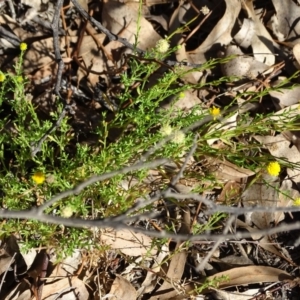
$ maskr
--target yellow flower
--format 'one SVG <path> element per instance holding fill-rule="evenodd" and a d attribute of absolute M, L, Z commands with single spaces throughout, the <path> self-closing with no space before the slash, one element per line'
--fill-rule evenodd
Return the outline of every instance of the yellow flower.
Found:
<path fill-rule="evenodd" d="M 45 180 L 45 176 L 43 172 L 38 171 L 36 172 L 32 175 L 32 180 L 37 184 L 42 184 Z"/>
<path fill-rule="evenodd" d="M 209 111 L 210 113 L 214 118 L 215 120 L 220 114 L 220 108 L 213 106 L 212 109 L 211 107 Z"/>
<path fill-rule="evenodd" d="M 267 172 L 272 176 L 278 176 L 281 170 L 280 164 L 276 161 L 272 162 L 270 162 L 267 167 Z"/>
<path fill-rule="evenodd" d="M 0 82 L 1 82 L 5 81 L 6 77 L 4 74 L 0 72 Z"/>
<path fill-rule="evenodd" d="M 20 46 L 20 50 L 22 51 L 26 51 L 27 49 L 27 44 L 25 43 L 21 43 Z"/>
<path fill-rule="evenodd" d="M 185 95 L 184 92 L 180 92 L 179 94 L 179 98 L 182 99 L 186 96 Z"/>
<path fill-rule="evenodd" d="M 299 197 L 295 199 L 293 205 L 296 206 L 300 206 L 300 198 Z"/>

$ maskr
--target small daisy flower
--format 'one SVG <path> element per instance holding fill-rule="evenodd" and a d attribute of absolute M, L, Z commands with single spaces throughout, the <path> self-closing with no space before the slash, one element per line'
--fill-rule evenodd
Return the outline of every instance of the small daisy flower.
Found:
<path fill-rule="evenodd" d="M 210 114 L 212 115 L 215 120 L 218 116 L 219 116 L 221 112 L 220 113 L 220 108 L 213 106 L 213 107 L 209 109 Z"/>
<path fill-rule="evenodd" d="M 181 131 L 176 131 L 174 134 L 174 136 L 172 142 L 177 143 L 175 144 L 180 144 L 184 142 L 185 138 L 185 134 Z"/>
<path fill-rule="evenodd" d="M 170 46 L 168 41 L 166 39 L 162 39 L 160 40 L 156 43 L 156 47 L 155 47 L 158 52 L 161 53 L 166 53 L 169 49 Z"/>
<path fill-rule="evenodd" d="M 20 46 L 20 50 L 22 51 L 26 51 L 27 49 L 27 44 L 25 43 L 21 43 Z"/>
<path fill-rule="evenodd" d="M 39 185 L 40 184 L 42 184 L 45 180 L 45 174 L 42 172 L 38 171 L 36 172 L 32 175 L 32 179 L 35 183 Z"/>
<path fill-rule="evenodd" d="M 2 73 L 0 73 L 0 82 L 4 82 L 6 78 L 6 76 Z"/>
<path fill-rule="evenodd" d="M 297 198 L 293 201 L 293 205 L 296 206 L 300 206 L 300 198 L 299 197 Z"/>
<path fill-rule="evenodd" d="M 281 170 L 280 164 L 276 161 L 272 162 L 270 162 L 267 167 L 267 172 L 272 176 L 278 176 Z"/>
<path fill-rule="evenodd" d="M 167 136 L 171 134 L 173 130 L 171 126 L 168 124 L 166 124 L 162 126 L 160 130 L 160 132 L 162 135 L 163 136 Z"/>

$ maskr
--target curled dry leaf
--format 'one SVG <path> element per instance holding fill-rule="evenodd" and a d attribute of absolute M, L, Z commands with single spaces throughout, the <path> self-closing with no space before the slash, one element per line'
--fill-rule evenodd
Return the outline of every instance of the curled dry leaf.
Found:
<path fill-rule="evenodd" d="M 136 300 L 137 298 L 137 293 L 135 289 L 130 282 L 121 276 L 120 275 L 116 275 L 116 277 L 113 283 L 110 291 L 108 295 L 110 300 L 118 300 L 122 299 L 131 300 Z"/>
<path fill-rule="evenodd" d="M 33 293 L 32 292 L 30 288 L 31 288 L 31 285 L 29 281 L 25 280 L 21 281 L 16 287 L 9 292 L 4 299 L 5 300 L 32 300 Z"/>
<path fill-rule="evenodd" d="M 65 277 L 74 275 L 74 274 L 78 269 L 79 264 L 82 262 L 82 256 L 80 251 L 79 250 L 75 250 L 72 255 L 67 257 L 62 261 L 56 265 L 50 276 L 47 279 L 47 283 L 51 282 L 56 281 L 58 277 Z"/>
<path fill-rule="evenodd" d="M 207 278 L 209 280 L 213 280 L 215 277 L 228 276 L 229 280 L 228 281 L 220 282 L 219 285 L 220 288 L 225 288 L 235 286 L 245 285 L 264 282 L 273 282 L 289 280 L 293 280 L 293 277 L 286 272 L 276 268 L 264 266 L 248 266 L 246 267 L 240 267 L 231 269 L 214 275 Z"/>
<path fill-rule="evenodd" d="M 258 206 L 263 207 L 267 207 L 269 208 L 268 212 L 251 212 L 251 220 L 257 228 L 262 229 L 270 228 L 271 223 L 275 221 L 275 213 L 278 202 L 276 201 L 279 197 L 279 191 L 278 193 L 279 186 L 279 182 L 274 182 L 267 184 L 263 182 L 259 183 L 255 183 L 250 186 L 243 192 L 242 197 L 243 203 L 245 207 L 253 207 Z M 281 221 L 284 217 L 282 212 L 282 216 L 279 221 Z"/>
<path fill-rule="evenodd" d="M 282 88 L 278 90 L 269 91 L 269 93 L 272 98 L 274 104 L 277 109 L 281 109 L 298 103 L 299 101 L 300 86 L 295 86 L 292 88 Z"/>
<path fill-rule="evenodd" d="M 297 65 L 298 71 L 300 68 L 300 43 L 296 43 L 298 44 L 294 45 L 293 50 L 293 54 L 298 64 Z"/>
<path fill-rule="evenodd" d="M 157 248 L 151 246 L 152 242 L 151 238 L 141 233 L 135 233 L 132 231 L 125 229 L 116 231 L 110 230 L 101 234 L 101 241 L 108 245 L 113 249 L 119 250 L 126 255 L 132 256 L 136 256 L 147 255 L 152 256 L 157 253 Z"/>
<path fill-rule="evenodd" d="M 102 19 L 103 25 L 110 31 L 115 34 L 119 34 L 122 38 L 126 38 L 130 43 L 135 43 L 136 32 L 137 28 L 140 28 L 139 35 L 139 40 L 138 47 L 144 50 L 155 47 L 157 41 L 161 39 L 160 35 L 154 30 L 152 24 L 146 20 L 143 16 L 140 16 L 140 21 L 138 24 L 139 12 L 139 3 L 130 2 L 125 4 L 114 1 L 104 1 L 103 5 L 102 14 Z"/>
<path fill-rule="evenodd" d="M 192 52 L 196 55 L 200 55 L 211 49 L 215 44 L 222 45 L 228 45 L 232 40 L 231 32 L 237 18 L 241 9 L 241 1 L 237 0 L 225 0 L 226 4 L 226 9 L 224 14 L 220 21 L 216 25 L 202 44 L 196 49 Z"/>
<path fill-rule="evenodd" d="M 143 294 L 149 293 L 153 291 L 157 283 L 156 281 L 157 279 L 157 275 L 161 268 L 161 264 L 162 262 L 169 253 L 169 251 L 168 247 L 165 243 L 158 254 L 157 258 L 154 258 L 154 263 L 151 269 L 147 273 L 146 277 L 143 282 L 140 289 L 138 290 L 137 295 L 138 297 Z"/>
<path fill-rule="evenodd" d="M 273 40 L 271 36 L 261 21 L 260 16 L 256 14 L 253 5 L 253 1 L 242 1 L 243 8 L 247 13 L 249 18 L 253 20 L 255 24 L 255 33 L 252 39 L 251 45 L 255 59 L 260 62 L 264 63 L 268 66 L 274 65 L 275 61 L 274 48 L 273 44 Z M 268 71 L 272 71 L 271 69 Z"/>
<path fill-rule="evenodd" d="M 255 24 L 252 19 L 246 18 L 245 18 L 240 29 L 236 35 L 234 37 L 235 42 L 241 47 L 246 48 L 248 48 L 251 44 L 253 37 L 255 33 Z"/>
<path fill-rule="evenodd" d="M 269 68 L 267 65 L 262 62 L 256 60 L 252 57 L 244 55 L 240 48 L 234 45 L 229 45 L 225 52 L 224 57 L 229 57 L 227 56 L 235 55 L 236 57 L 232 59 L 227 63 L 220 66 L 225 76 L 235 76 L 239 77 L 237 80 L 244 78 L 242 77 L 247 77 L 254 78 L 265 71 Z"/>
<path fill-rule="evenodd" d="M 225 160 L 220 160 L 215 158 L 207 157 L 206 158 L 206 159 L 208 163 L 210 172 L 214 175 L 217 179 L 226 181 L 233 180 L 238 180 L 244 178 L 246 178 L 255 174 L 254 172 L 244 168 L 239 167 Z"/>
<path fill-rule="evenodd" d="M 176 252 L 172 256 L 166 276 L 166 280 L 164 280 L 163 284 L 158 288 L 150 299 L 151 300 L 160 300 L 169 299 L 174 296 L 179 295 L 175 287 L 180 281 L 182 277 L 185 267 L 186 261 L 188 254 L 187 250 L 182 242 L 177 242 L 174 252 Z M 179 231 L 180 234 L 190 234 L 190 212 L 187 207 L 183 212 L 183 221 L 181 227 Z"/>
<path fill-rule="evenodd" d="M 52 300 L 60 299 L 63 300 L 88 300 L 89 298 L 89 294 L 84 282 L 76 277 L 72 277 L 71 279 L 68 277 L 55 282 L 56 283 L 51 283 L 44 286 L 43 291 L 43 299 Z"/>
<path fill-rule="evenodd" d="M 286 41 L 290 43 L 290 45 L 296 45 L 299 41 L 299 37 L 298 33 L 300 30 L 300 24 L 298 20 L 300 13 L 300 7 L 291 0 L 282 1 L 280 0 L 272 0 L 274 6 L 277 14 L 273 17 L 271 26 L 274 34 L 276 35 L 278 39 L 282 41 Z"/>

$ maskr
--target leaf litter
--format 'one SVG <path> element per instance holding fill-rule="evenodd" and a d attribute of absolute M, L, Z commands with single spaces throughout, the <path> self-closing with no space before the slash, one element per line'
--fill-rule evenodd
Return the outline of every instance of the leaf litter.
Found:
<path fill-rule="evenodd" d="M 180 183 L 183 187 L 198 186 L 205 190 L 203 194 L 215 196 L 212 200 L 245 209 L 231 224 L 228 217 L 215 220 L 213 215 L 206 214 L 204 204 L 187 198 L 175 205 L 174 200 L 154 201 L 157 214 L 153 219 L 132 221 L 131 225 L 159 231 L 170 227 L 177 234 L 191 235 L 196 228 L 199 233 L 224 233 L 223 228 L 227 225 L 232 234 L 240 230 L 249 232 L 250 239 L 222 239 L 216 252 L 213 240 L 163 240 L 158 246 L 155 239 L 147 235 L 147 229 L 141 234 L 128 229 L 106 229 L 97 235 L 97 240 L 105 249 L 91 248 L 85 256 L 81 248 L 57 264 L 55 252 L 31 249 L 31 259 L 27 261 L 25 253 L 20 251 L 18 244 L 22 245 L 22 237 L 16 234 L 2 240 L 0 266 L 1 280 L 0 299 L 122 299 L 189 299 L 205 294 L 208 299 L 233 299 L 235 292 L 242 298 L 243 287 L 248 286 L 247 297 L 266 299 L 266 293 L 249 286 L 264 287 L 263 283 L 277 283 L 276 288 L 270 289 L 273 299 L 279 299 L 281 290 L 285 288 L 290 292 L 284 299 L 292 299 L 297 290 L 299 256 L 294 256 L 299 249 L 296 236 L 291 232 L 280 235 L 270 235 L 256 230 L 267 230 L 285 222 L 293 222 L 298 214 L 285 213 L 299 196 L 299 158 L 300 144 L 296 126 L 280 133 L 279 127 L 293 120 L 297 126 L 299 103 L 297 77 L 285 84 L 287 78 L 299 71 L 299 42 L 297 34 L 299 6 L 295 1 L 221 1 L 160 1 L 103 1 L 101 8 L 93 6 L 93 2 L 79 1 L 85 10 L 95 10 L 95 18 L 101 21 L 105 28 L 120 39 L 107 42 L 106 35 L 85 22 L 72 4 L 64 8 L 62 15 L 69 26 L 60 24 L 59 35 L 60 54 L 65 64 L 64 74 L 70 73 L 73 79 L 61 89 L 72 88 L 75 108 L 71 123 L 77 135 L 76 126 L 83 128 L 79 141 L 92 145 L 95 141 L 89 136 L 100 121 L 89 121 L 99 118 L 103 111 L 114 110 L 106 103 L 94 103 L 94 91 L 101 75 L 107 85 L 112 85 L 110 75 L 126 71 L 128 61 L 123 57 L 134 52 L 125 47 L 121 38 L 134 45 L 139 27 L 138 46 L 141 50 L 153 49 L 158 41 L 169 34 L 171 47 L 180 45 L 175 52 L 174 59 L 192 64 L 202 64 L 211 59 L 232 57 L 228 62 L 209 70 L 194 71 L 191 66 L 180 66 L 186 72 L 173 88 L 200 82 L 207 84 L 201 96 L 193 87 L 175 104 L 162 105 L 162 109 L 174 108 L 187 113 L 199 105 L 203 112 L 215 103 L 224 108 L 236 96 L 239 112 L 206 129 L 210 134 L 207 144 L 217 152 L 225 153 L 229 142 L 234 152 L 235 143 L 248 143 L 247 138 L 254 140 L 259 144 L 259 148 L 281 163 L 284 169 L 278 178 L 270 178 L 259 170 L 245 168 L 223 154 L 214 157 L 197 154 L 185 171 L 193 176 L 181 176 Z M 22 9 L 17 19 L 6 3 L 2 8 L 0 23 L 6 34 L 1 31 L 1 71 L 12 71 L 17 56 L 9 51 L 16 48 L 22 40 L 28 43 L 29 48 L 24 57 L 24 73 L 30 81 L 28 89 L 38 110 L 49 116 L 56 105 L 54 100 L 50 105 L 41 105 L 43 97 L 48 98 L 52 92 L 58 71 L 51 25 L 55 4 L 50 1 L 21 1 Z M 250 112 L 248 122 L 250 126 L 254 114 L 263 114 L 265 123 L 272 121 L 278 126 L 270 129 L 266 135 L 253 135 L 240 141 L 231 141 L 225 136 L 238 128 L 237 123 L 245 112 Z M 152 171 L 146 183 L 150 194 L 168 178 L 170 183 L 183 164 L 182 160 L 175 168 L 165 167 L 164 171 Z M 220 270 L 229 255 L 238 258 L 243 256 L 256 265 L 238 267 L 227 264 L 228 270 Z M 213 250 L 212 257 L 219 256 L 218 260 L 211 258 L 201 272 L 193 263 L 191 253 L 200 261 Z M 162 67 L 149 78 L 148 88 L 157 84 L 168 68 Z M 233 75 L 230 85 L 209 86 L 209 80 Z M 247 108 L 250 93 L 267 90 L 254 105 Z M 120 190 L 130 190 L 132 183 L 124 181 Z M 221 129 L 225 135 L 214 138 L 213 133 Z M 203 178 L 205 173 L 213 177 L 212 183 Z M 117 141 L 119 134 L 112 134 L 111 141 Z M 173 32 L 183 25 L 186 30 Z M 269 112 L 275 112 L 271 117 L 267 116 Z M 27 28 L 38 27 L 36 31 Z M 111 93 L 115 88 L 109 86 Z M 255 208 L 267 208 L 260 211 Z"/>

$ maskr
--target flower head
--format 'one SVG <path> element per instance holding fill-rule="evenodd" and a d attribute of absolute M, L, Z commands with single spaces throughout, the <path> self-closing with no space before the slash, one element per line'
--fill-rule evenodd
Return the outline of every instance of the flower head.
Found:
<path fill-rule="evenodd" d="M 61 212 L 61 215 L 66 218 L 68 218 L 72 216 L 73 212 L 73 211 L 72 207 L 68 206 L 67 206 L 63 208 Z"/>
<path fill-rule="evenodd" d="M 27 49 L 27 44 L 25 43 L 21 43 L 20 46 L 20 50 L 22 51 L 26 51 Z"/>
<path fill-rule="evenodd" d="M 221 112 L 220 113 L 220 108 L 213 106 L 209 111 L 211 115 L 212 115 L 214 119 L 219 116 Z"/>
<path fill-rule="evenodd" d="M 179 98 L 182 99 L 185 97 L 185 93 L 184 92 L 180 92 L 179 94 Z"/>
<path fill-rule="evenodd" d="M 179 130 L 180 131 L 176 131 L 174 134 L 174 136 L 172 142 L 177 143 L 175 144 L 180 144 L 184 142 L 185 138 L 185 136 L 184 132 L 183 132 Z"/>
<path fill-rule="evenodd" d="M 199 10 L 203 13 L 203 15 L 207 15 L 210 11 L 210 10 L 206 5 L 204 6 Z"/>
<path fill-rule="evenodd" d="M 300 198 L 299 197 L 297 198 L 293 201 L 293 205 L 296 206 L 300 206 Z"/>
<path fill-rule="evenodd" d="M 45 180 L 45 174 L 42 172 L 39 171 L 35 172 L 32 176 L 32 180 L 37 184 L 42 184 Z"/>
<path fill-rule="evenodd" d="M 162 135 L 163 136 L 167 136 L 171 134 L 173 129 L 172 128 L 169 124 L 166 124 L 162 126 L 160 130 L 160 132 Z"/>
<path fill-rule="evenodd" d="M 170 46 L 168 41 L 166 39 L 162 39 L 158 41 L 157 40 L 156 46 L 157 47 L 155 47 L 158 52 L 161 53 L 166 53 L 168 50 Z"/>
<path fill-rule="evenodd" d="M 18 83 L 22 83 L 23 81 L 23 77 L 22 76 L 18 76 L 17 75 L 16 80 Z"/>
<path fill-rule="evenodd" d="M 4 82 L 6 78 L 5 73 L 4 75 L 1 71 L 0 74 L 0 82 Z"/>
<path fill-rule="evenodd" d="M 272 176 L 278 176 L 281 170 L 280 164 L 276 161 L 272 162 L 270 162 L 267 167 L 267 172 Z"/>

